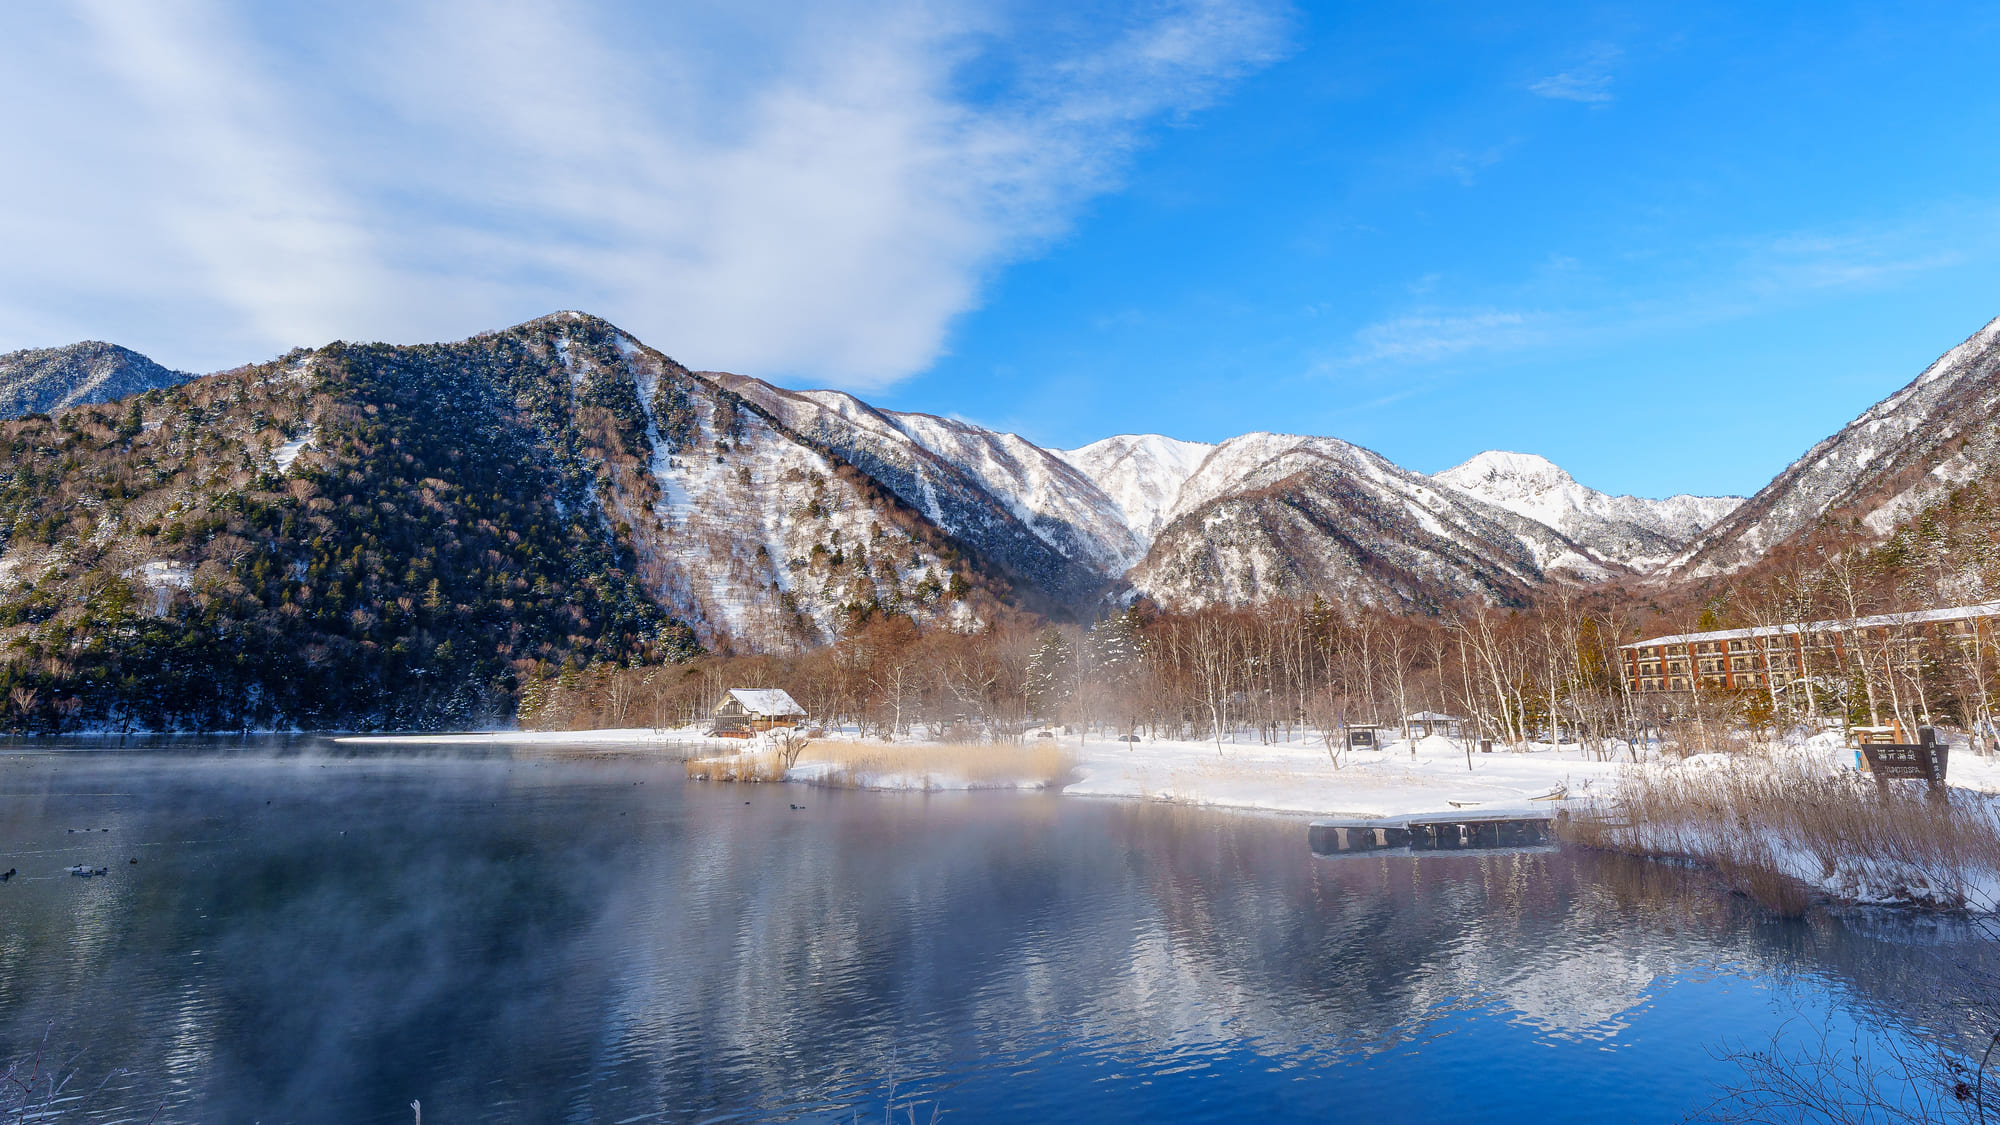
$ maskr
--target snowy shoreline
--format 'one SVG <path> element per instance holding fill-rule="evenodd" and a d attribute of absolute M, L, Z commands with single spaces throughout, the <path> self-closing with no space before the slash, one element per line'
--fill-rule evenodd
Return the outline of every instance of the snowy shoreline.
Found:
<path fill-rule="evenodd" d="M 1572 800 L 1608 793 L 1621 763 L 1597 760 L 1576 744 L 1470 755 L 1470 769 L 1463 742 L 1437 736 L 1375 750 L 1342 752 L 1337 768 L 1317 735 L 1284 743 L 1148 740 L 1137 743 L 1071 736 L 1042 741 L 1069 756 L 1074 765 L 1059 792 L 1065 796 L 1134 799 L 1294 815 L 1374 817 L 1449 810 L 1454 802 L 1487 810 L 1550 807 L 1550 802 L 1530 800 L 1566 788 Z M 646 749 L 675 747 L 712 756 L 719 750 L 761 750 L 761 742 L 727 743 L 691 730 L 633 729 L 611 730 L 353 736 L 336 739 L 341 744 L 392 746 L 530 745 Z M 882 790 L 922 790 L 1048 787 L 1046 778 L 1024 776 L 1012 782 L 955 782 L 949 771 L 950 757 L 966 746 L 918 741 L 892 744 L 900 750 L 934 754 L 939 767 L 919 774 L 895 773 L 864 777 L 861 787 Z M 784 780 L 812 785 L 823 778 L 827 768 L 809 749 Z M 849 734 L 825 741 L 834 746 L 867 742 Z"/>

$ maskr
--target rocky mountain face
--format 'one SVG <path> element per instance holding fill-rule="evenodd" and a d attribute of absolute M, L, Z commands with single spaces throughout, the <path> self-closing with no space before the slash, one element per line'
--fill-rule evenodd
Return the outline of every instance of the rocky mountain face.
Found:
<path fill-rule="evenodd" d="M 1487 451 L 1433 477 L 1442 484 L 1552 528 L 1582 547 L 1595 560 L 1647 574 L 1666 564 L 1701 533 L 1744 502 L 1741 497 L 1702 497 L 1682 495 L 1661 499 L 1609 495 L 1584 486 L 1547 459 L 1531 454 Z"/>
<path fill-rule="evenodd" d="M 1880 536 L 1957 485 L 2000 467 L 2000 319 L 1995 320 L 1935 361 L 1913 381 L 1819 443 L 1673 559 L 1666 570 L 1675 577 L 1698 578 L 1733 572 L 1756 561 L 1772 548 L 1811 527 L 1823 517 L 1854 520 Z"/>
<path fill-rule="evenodd" d="M 148 390 L 174 386 L 193 378 L 191 374 L 167 369 L 137 352 L 109 343 L 89 341 L 58 348 L 24 350 L 0 355 L 0 418 L 13 418 L 32 413 L 45 413 L 81 404 L 109 402 Z"/>

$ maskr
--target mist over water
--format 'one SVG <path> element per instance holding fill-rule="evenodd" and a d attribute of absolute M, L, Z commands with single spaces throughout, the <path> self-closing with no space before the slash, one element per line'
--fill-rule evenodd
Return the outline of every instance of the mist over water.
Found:
<path fill-rule="evenodd" d="M 1991 1027 L 1973 1001 L 2000 958 L 1965 924 L 1894 916 L 1775 924 L 1693 872 L 1581 855 L 1314 858 L 1299 821 L 1016 793 L 916 795 L 684 783 L 679 765 L 635 758 L 350 754 L 299 741 L 138 752 L 0 750 L 0 866 L 21 872 L 0 887 L 0 1059 L 29 1053 L 49 1025 L 80 1073 L 71 1120 L 201 1121 L 399 1122 L 420 1098 L 429 1121 L 878 1120 L 887 1100 L 942 1104 L 950 1121 L 1337 1119 L 1673 1121 L 1708 1101 L 1735 1069 L 1712 1054 L 1725 1037 L 1761 1041 L 1787 1021 L 1972 1043 Z M 110 868 L 101 879 L 66 875 L 74 863 Z"/>

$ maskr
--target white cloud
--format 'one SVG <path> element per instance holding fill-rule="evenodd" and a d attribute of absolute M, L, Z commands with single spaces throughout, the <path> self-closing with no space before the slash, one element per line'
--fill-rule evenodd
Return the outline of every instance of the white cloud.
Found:
<path fill-rule="evenodd" d="M 1110 189 L 1149 125 L 1197 110 L 1280 47 L 1283 17 L 1254 0 L 1192 0 L 1078 23 L 1055 11 L 952 10 L 914 0 L 847 6 L 611 7 L 530 2 L 339 7 L 286 24 L 268 8 L 188 2 L 31 9 L 0 45 L 0 91 L 9 105 L 37 107 L 0 125 L 16 171 L 0 183 L 0 228 L 13 266 L 0 281 L 0 350 L 104 335 L 177 365 L 206 369 L 332 338 L 430 340 L 496 327 L 564 306 L 599 312 L 690 363 L 871 388 L 925 368 L 993 270 L 1055 237 L 1089 196 Z"/>
<path fill-rule="evenodd" d="M 1611 69 L 1623 54 L 1617 47 L 1600 45 L 1590 49 L 1579 65 L 1528 84 L 1530 92 L 1545 98 L 1593 104 L 1613 102 Z"/>

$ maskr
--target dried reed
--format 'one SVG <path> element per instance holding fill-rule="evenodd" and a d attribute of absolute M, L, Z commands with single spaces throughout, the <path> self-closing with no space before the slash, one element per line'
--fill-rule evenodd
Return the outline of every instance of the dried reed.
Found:
<path fill-rule="evenodd" d="M 932 788 L 1061 787 L 1076 762 L 1060 748 L 1045 744 L 896 744 L 856 742 L 814 744 L 807 758 L 808 764 L 825 763 L 815 783 L 839 788 Z"/>
<path fill-rule="evenodd" d="M 690 780 L 740 782 L 767 782 L 782 781 L 787 770 L 787 764 L 782 754 L 775 750 L 763 750 L 709 758 L 691 759 L 685 762 L 686 775 Z"/>
<path fill-rule="evenodd" d="M 1977 795 L 1931 796 L 1918 789 L 1895 787 L 1885 794 L 1857 774 L 1826 774 L 1801 766 L 1764 762 L 1704 772 L 1668 768 L 1632 770 L 1624 777 L 1616 800 L 1572 817 L 1563 828 L 1564 839 L 1583 846 L 1641 856 L 1691 861 L 1715 868 L 1735 888 L 1785 917 L 1803 914 L 1816 889 L 1848 901 L 1901 902 L 1941 908 L 1991 907 L 1995 888 L 2000 886 L 2000 837 L 1991 808 Z"/>

